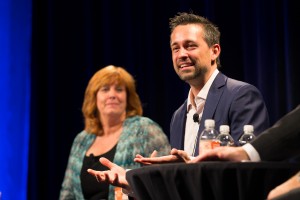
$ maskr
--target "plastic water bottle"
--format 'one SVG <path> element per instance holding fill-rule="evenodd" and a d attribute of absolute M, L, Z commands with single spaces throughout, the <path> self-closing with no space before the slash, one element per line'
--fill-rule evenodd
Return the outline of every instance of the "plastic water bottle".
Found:
<path fill-rule="evenodd" d="M 234 146 L 234 140 L 230 134 L 229 135 L 230 129 L 228 125 L 221 125 L 219 129 L 220 133 L 217 138 L 220 142 L 220 146 Z"/>
<path fill-rule="evenodd" d="M 243 128 L 244 132 L 243 134 L 240 138 L 239 141 L 239 145 L 241 146 L 247 143 L 248 143 L 254 139 L 255 139 L 256 136 L 253 134 L 254 130 L 254 129 L 253 125 L 244 125 L 244 130 Z"/>
<path fill-rule="evenodd" d="M 217 139 L 219 133 L 215 128 L 215 121 L 211 119 L 206 119 L 205 122 L 205 128 L 200 135 L 199 144 L 199 154 L 200 154 L 207 150 L 212 149 L 217 146 L 220 146 L 220 142 Z"/>

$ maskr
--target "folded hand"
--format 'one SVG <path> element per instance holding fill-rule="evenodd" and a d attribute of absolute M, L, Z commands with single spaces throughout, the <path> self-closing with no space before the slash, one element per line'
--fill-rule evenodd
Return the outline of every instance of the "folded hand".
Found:
<path fill-rule="evenodd" d="M 136 162 L 141 163 L 146 165 L 155 164 L 173 163 L 180 162 L 186 162 L 186 163 L 191 160 L 190 159 L 188 155 L 185 151 L 181 150 L 176 150 L 178 149 L 173 148 L 170 155 L 158 157 L 155 157 L 156 153 L 155 151 L 152 153 L 150 157 L 143 157 L 142 155 L 138 154 L 136 156 L 134 160 Z"/>

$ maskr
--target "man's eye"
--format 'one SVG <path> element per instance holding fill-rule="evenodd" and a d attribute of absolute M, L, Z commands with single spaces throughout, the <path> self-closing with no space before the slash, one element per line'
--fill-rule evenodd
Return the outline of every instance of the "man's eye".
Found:
<path fill-rule="evenodd" d="M 172 48 L 172 52 L 177 52 L 179 49 L 180 48 Z"/>
<path fill-rule="evenodd" d="M 195 44 L 191 44 L 187 46 L 187 49 L 195 49 L 197 46 Z"/>

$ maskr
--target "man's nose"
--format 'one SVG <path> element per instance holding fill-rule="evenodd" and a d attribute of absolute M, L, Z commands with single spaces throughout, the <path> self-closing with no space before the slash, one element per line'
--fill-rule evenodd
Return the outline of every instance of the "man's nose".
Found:
<path fill-rule="evenodd" d="M 181 57 L 187 57 L 187 53 L 186 49 L 182 48 L 180 50 L 179 48 L 178 56 Z"/>

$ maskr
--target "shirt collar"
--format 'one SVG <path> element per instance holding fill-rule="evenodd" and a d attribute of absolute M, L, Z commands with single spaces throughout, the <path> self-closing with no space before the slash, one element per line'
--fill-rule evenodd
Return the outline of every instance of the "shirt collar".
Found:
<path fill-rule="evenodd" d="M 196 105 L 199 104 L 199 101 L 206 100 L 209 90 L 214 80 L 219 72 L 218 68 L 217 70 L 216 68 L 213 73 L 209 79 L 205 84 L 203 88 L 200 91 L 195 98 L 195 101 Z M 187 111 L 189 111 L 192 107 L 191 98 L 192 94 L 191 93 L 191 89 L 190 89 L 188 94 L 187 107 Z"/>

